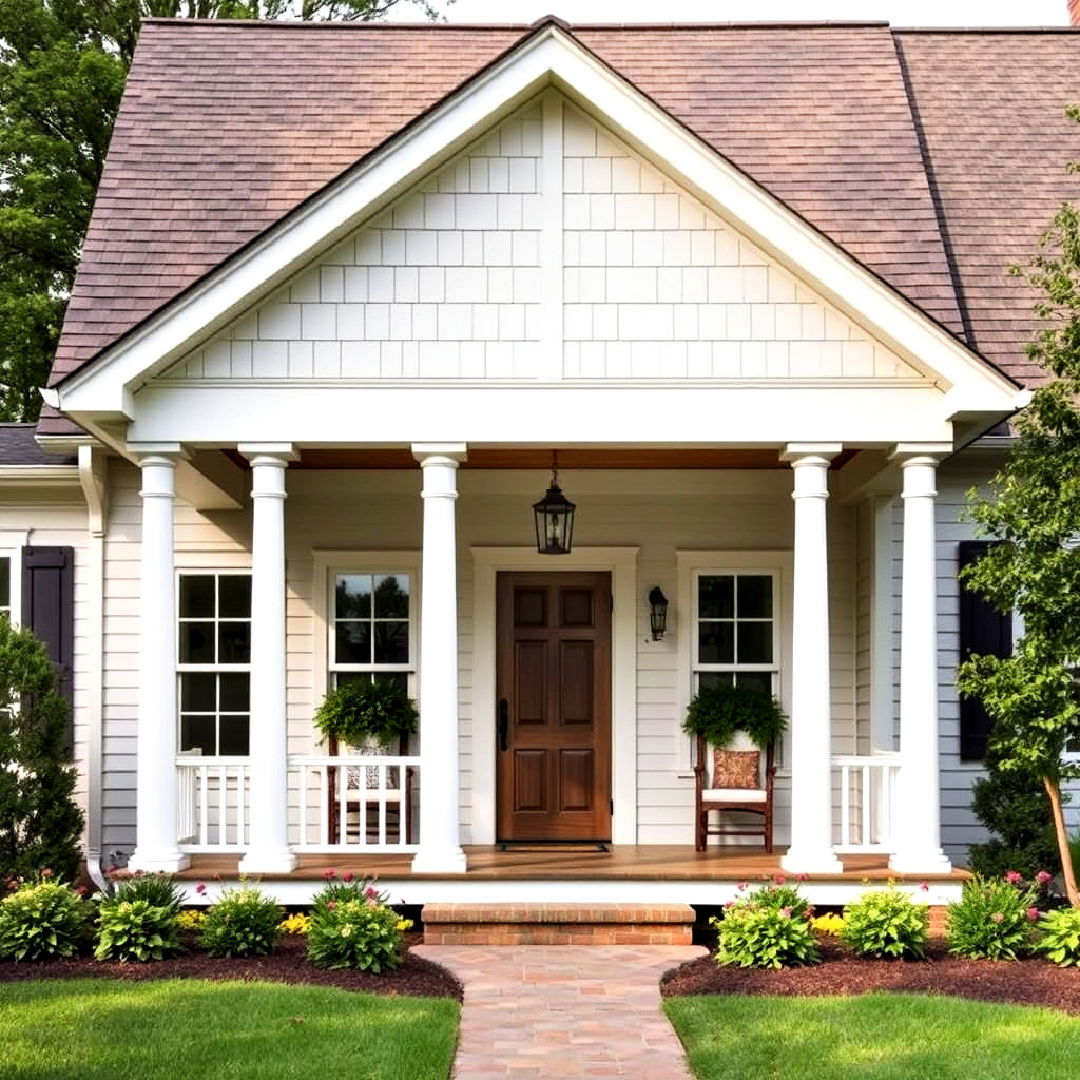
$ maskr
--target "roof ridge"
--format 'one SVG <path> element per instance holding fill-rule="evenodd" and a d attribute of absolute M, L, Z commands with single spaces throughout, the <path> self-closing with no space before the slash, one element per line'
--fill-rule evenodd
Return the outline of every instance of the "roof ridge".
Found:
<path fill-rule="evenodd" d="M 392 30 L 424 31 L 513 30 L 529 31 L 553 23 L 567 30 L 686 31 L 723 29 L 728 30 L 782 30 L 816 28 L 843 29 L 886 28 L 891 26 L 886 20 L 800 20 L 764 21 L 636 22 L 587 22 L 573 23 L 552 14 L 531 22 L 420 23 L 385 21 L 226 19 L 195 19 L 180 17 L 144 17 L 140 25 L 182 25 L 201 28 L 224 26 L 283 29 Z"/>
<path fill-rule="evenodd" d="M 1080 26 L 1064 25 L 1049 25 L 1045 26 L 1002 26 L 980 27 L 976 26 L 944 27 L 920 26 L 912 27 L 891 27 L 892 34 L 908 34 L 931 35 L 935 34 L 950 35 L 1004 35 L 1067 34 L 1080 33 Z"/>

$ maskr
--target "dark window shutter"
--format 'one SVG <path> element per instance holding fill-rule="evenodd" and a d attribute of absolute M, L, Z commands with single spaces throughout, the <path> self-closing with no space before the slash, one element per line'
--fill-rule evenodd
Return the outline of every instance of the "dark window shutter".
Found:
<path fill-rule="evenodd" d="M 964 659 L 973 654 L 1003 657 L 1010 655 L 1012 650 L 1012 615 L 1000 612 L 985 599 L 968 588 L 961 582 L 959 600 L 960 657 Z M 960 758 L 965 761 L 981 761 L 985 756 L 993 722 L 980 701 L 974 697 L 960 696 Z M 959 570 L 980 559 L 993 544 L 988 541 L 962 541 L 959 545 Z"/>
<path fill-rule="evenodd" d="M 74 549 L 70 547 L 27 546 L 22 549 L 22 624 L 44 643 L 57 671 L 58 689 L 72 707 L 73 701 L 74 630 Z M 66 748 L 70 757 L 74 749 L 72 712 L 70 710 Z"/>

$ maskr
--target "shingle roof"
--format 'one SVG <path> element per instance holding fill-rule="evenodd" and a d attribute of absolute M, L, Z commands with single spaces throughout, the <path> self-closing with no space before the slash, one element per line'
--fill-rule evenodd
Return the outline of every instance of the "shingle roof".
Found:
<path fill-rule="evenodd" d="M 0 465 L 68 465 L 76 463 L 77 459 L 74 455 L 49 453 L 42 449 L 35 440 L 36 430 L 34 423 L 1 422 L 0 427 Z"/>
<path fill-rule="evenodd" d="M 1063 161 L 1080 154 L 1080 139 L 1059 120 L 1070 70 L 1080 75 L 1080 38 L 1058 33 L 1030 34 L 1014 49 L 1018 35 L 893 33 L 885 24 L 724 26 L 576 26 L 570 30 L 580 42 L 664 109 L 954 333 L 966 330 L 956 289 L 958 277 L 975 344 L 1008 373 L 1032 374 L 1019 346 L 1031 327 L 1030 298 L 1016 279 L 1001 278 L 995 268 L 1025 255 L 1055 205 L 1068 190 Z M 60 381 L 529 34 L 531 28 L 506 26 L 195 22 L 180 20 L 144 24 L 97 200 L 51 380 Z M 956 261 L 950 264 L 937 214 L 945 210 Z M 1003 151 L 1006 169 L 988 167 L 984 150 Z M 1052 76 L 1043 84 L 1043 52 L 1051 59 Z M 938 186 L 936 207 L 923 155 Z M 1037 192 L 1025 183 L 1034 172 Z"/>

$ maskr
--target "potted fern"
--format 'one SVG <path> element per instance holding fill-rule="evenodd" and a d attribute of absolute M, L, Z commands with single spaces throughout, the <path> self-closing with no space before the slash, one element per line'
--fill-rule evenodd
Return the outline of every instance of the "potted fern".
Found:
<path fill-rule="evenodd" d="M 689 704 L 682 729 L 692 736 L 702 735 L 710 746 L 721 748 L 729 746 L 740 732 L 758 748 L 765 749 L 779 738 L 786 728 L 787 719 L 776 698 L 764 687 L 754 683 L 741 684 L 715 683 L 700 689 Z"/>
<path fill-rule="evenodd" d="M 314 716 L 314 723 L 324 739 L 367 752 L 386 752 L 397 749 L 403 738 L 407 739 L 416 729 L 418 714 L 414 703 L 399 684 L 386 680 L 355 679 L 340 684 L 327 693 Z"/>

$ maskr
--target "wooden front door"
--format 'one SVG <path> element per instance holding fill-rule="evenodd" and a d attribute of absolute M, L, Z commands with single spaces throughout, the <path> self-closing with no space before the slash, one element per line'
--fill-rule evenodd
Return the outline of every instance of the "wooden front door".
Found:
<path fill-rule="evenodd" d="M 608 573 L 521 573 L 498 574 L 497 629 L 497 832 L 499 841 L 608 841 L 611 833 L 611 581 Z"/>

